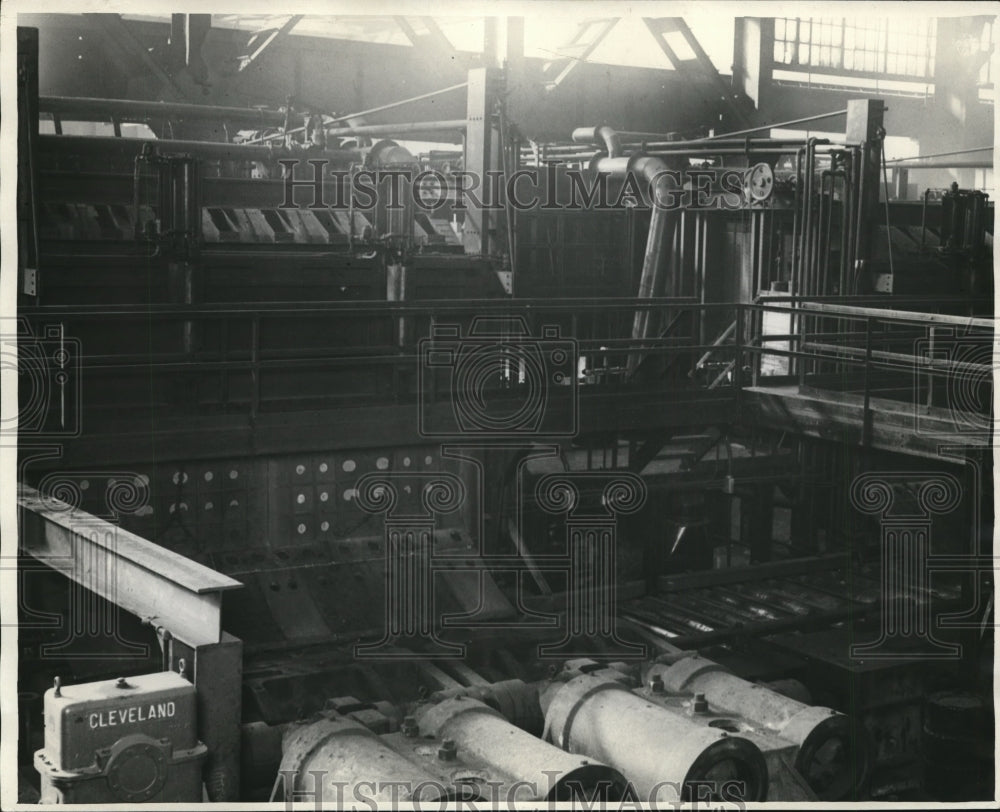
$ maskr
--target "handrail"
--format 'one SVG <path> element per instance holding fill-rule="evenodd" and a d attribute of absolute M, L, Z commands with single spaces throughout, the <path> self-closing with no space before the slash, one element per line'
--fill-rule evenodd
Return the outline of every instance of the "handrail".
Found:
<path fill-rule="evenodd" d="M 886 319 L 899 322 L 927 324 L 938 324 L 987 329 L 994 329 L 995 321 L 991 319 L 897 310 L 846 306 L 804 301 L 799 303 L 798 309 L 823 314 L 875 319 Z"/>
<path fill-rule="evenodd" d="M 46 306 L 21 309 L 20 316 L 27 321 L 60 320 L 83 336 L 77 360 L 85 372 L 129 376 L 169 373 L 219 375 L 222 394 L 212 395 L 206 406 L 243 406 L 249 396 L 255 412 L 262 401 L 290 402 L 298 395 L 282 390 L 278 395 L 267 377 L 272 371 L 313 370 L 315 375 L 349 369 L 406 371 L 423 362 L 421 335 L 411 335 L 403 346 L 374 334 L 359 346 L 346 346 L 323 332 L 318 340 L 307 331 L 295 342 L 293 333 L 268 329 L 277 322 L 359 318 L 408 316 L 438 327 L 452 320 L 463 324 L 475 316 L 520 319 L 531 331 L 523 336 L 506 332 L 507 340 L 544 341 L 534 330 L 550 321 L 559 323 L 581 357 L 587 355 L 588 371 L 576 377 L 581 385 L 628 384 L 624 361 L 633 352 L 681 359 L 692 365 L 682 385 L 706 391 L 725 387 L 741 404 L 743 388 L 773 379 L 773 383 L 806 382 L 805 365 L 836 373 L 851 367 L 864 373 L 865 427 L 870 425 L 873 368 L 911 369 L 927 387 L 927 405 L 933 404 L 933 378 L 945 373 L 990 377 L 994 319 L 857 305 L 862 297 L 768 298 L 751 303 L 703 303 L 693 298 L 525 299 L 236 303 L 221 305 L 176 305 Z M 636 339 L 628 335 L 633 315 L 639 309 L 673 316 L 673 324 L 688 313 L 712 318 L 720 332 L 709 345 L 690 337 L 654 336 Z M 136 321 L 135 331 L 150 330 L 155 354 L 136 352 L 136 343 L 122 342 L 122 352 L 88 351 L 87 330 L 111 328 L 118 320 Z M 213 343 L 193 352 L 183 348 L 171 323 L 215 323 L 221 319 L 225 326 Z M 760 313 L 775 312 L 799 316 L 796 325 L 765 334 Z M 974 355 L 950 356 L 945 343 L 956 337 L 976 343 Z M 791 359 L 788 371 L 761 373 L 761 360 L 766 356 Z M 227 384 L 231 373 L 251 375 L 249 391 L 242 384 L 232 397 Z M 692 375 L 715 355 L 721 362 L 710 379 Z M 310 395 L 307 385 L 301 398 L 366 396 L 364 391 Z M 831 332 L 829 322 L 863 322 L 863 327 Z M 397 389 L 395 376 L 392 391 L 402 398 L 421 392 Z M 966 305 L 970 300 L 941 300 L 939 306 Z M 935 303 L 925 299 L 892 299 L 894 305 L 906 302 Z M 239 328 L 233 337 L 227 319 Z M 642 383 L 663 385 L 664 379 Z"/>

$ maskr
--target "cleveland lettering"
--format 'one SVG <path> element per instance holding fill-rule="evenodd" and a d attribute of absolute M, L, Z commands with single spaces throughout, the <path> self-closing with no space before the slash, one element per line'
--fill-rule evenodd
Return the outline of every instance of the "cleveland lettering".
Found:
<path fill-rule="evenodd" d="M 169 702 L 109 710 L 89 714 L 89 728 L 94 729 L 136 723 L 154 719 L 174 717 L 175 713 L 175 705 L 173 701 Z"/>

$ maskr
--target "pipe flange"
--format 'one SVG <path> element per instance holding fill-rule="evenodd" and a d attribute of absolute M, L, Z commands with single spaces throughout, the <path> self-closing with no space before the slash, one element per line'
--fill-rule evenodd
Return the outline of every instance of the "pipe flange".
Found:
<path fill-rule="evenodd" d="M 849 717 L 827 708 L 809 707 L 794 716 L 779 734 L 784 738 L 801 743 L 795 761 L 795 767 L 817 795 L 818 799 L 829 801 L 853 800 L 852 794 L 866 782 L 870 767 L 871 747 L 866 729 L 853 727 Z"/>
<path fill-rule="evenodd" d="M 502 714 L 480 701 L 466 696 L 458 696 L 441 701 L 426 708 L 418 715 L 418 721 L 420 733 L 425 736 L 441 737 L 442 731 L 448 723 L 457 716 L 466 713 L 480 713 L 503 719 Z"/>
<path fill-rule="evenodd" d="M 712 770 L 718 765 L 728 762 L 735 766 L 736 773 L 731 780 L 737 784 L 742 783 L 744 788 L 744 797 L 737 799 L 746 802 L 766 801 L 769 784 L 769 773 L 765 758 L 760 749 L 749 740 L 739 736 L 729 736 L 723 732 L 720 737 L 709 743 L 690 766 L 684 780 L 683 801 L 697 801 L 696 791 L 699 783 L 709 780 Z M 705 731 L 718 734 L 718 729 L 705 727 Z"/>
<path fill-rule="evenodd" d="M 377 734 L 355 721 L 339 717 L 335 718 L 323 717 L 316 721 L 307 723 L 289 730 L 283 738 L 282 747 L 283 755 L 280 767 L 281 772 L 286 773 L 290 772 L 297 776 L 302 766 L 309 757 L 330 738 L 340 735 L 362 735 L 373 737 Z"/>
<path fill-rule="evenodd" d="M 698 656 L 691 656 L 679 660 L 672 665 L 654 665 L 650 669 L 648 674 L 659 673 L 663 680 L 665 688 L 674 693 L 690 692 L 687 686 L 692 680 L 701 675 L 713 672 L 732 673 L 722 665 Z"/>
<path fill-rule="evenodd" d="M 141 735 L 127 736 L 115 743 L 108 758 L 105 774 L 108 787 L 115 796 L 126 802 L 145 802 L 158 793 L 166 783 L 168 766 L 166 750 L 170 747 Z"/>
<path fill-rule="evenodd" d="M 569 750 L 569 735 L 574 717 L 585 701 L 595 694 L 608 690 L 630 691 L 619 682 L 585 674 L 563 683 L 556 683 L 546 689 L 541 698 L 542 707 L 545 715 L 545 733 L 543 737 L 563 750 Z"/>

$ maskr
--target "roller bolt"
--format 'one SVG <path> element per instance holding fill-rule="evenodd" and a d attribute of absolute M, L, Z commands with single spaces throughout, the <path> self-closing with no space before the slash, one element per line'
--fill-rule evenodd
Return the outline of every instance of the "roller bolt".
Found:
<path fill-rule="evenodd" d="M 61 691 L 61 678 L 57 676 L 54 679 L 54 696 L 58 698 L 62 696 Z"/>
<path fill-rule="evenodd" d="M 116 687 L 120 689 L 130 688 L 131 686 L 127 681 L 125 677 L 119 677 L 116 682 Z"/>
<path fill-rule="evenodd" d="M 661 674 L 656 674 L 649 680 L 648 687 L 651 693 L 658 694 L 663 694 L 665 690 Z"/>
<path fill-rule="evenodd" d="M 451 739 L 444 739 L 439 747 L 438 754 L 439 759 L 445 761 L 454 761 L 457 756 L 457 746 L 455 741 Z"/>
<path fill-rule="evenodd" d="M 704 694 L 702 693 L 695 693 L 692 709 L 694 713 L 699 713 L 703 714 L 708 712 L 708 703 Z"/>
<path fill-rule="evenodd" d="M 405 716 L 402 722 L 401 729 L 404 735 L 408 738 L 413 738 L 417 737 L 419 731 L 417 723 L 413 716 Z"/>

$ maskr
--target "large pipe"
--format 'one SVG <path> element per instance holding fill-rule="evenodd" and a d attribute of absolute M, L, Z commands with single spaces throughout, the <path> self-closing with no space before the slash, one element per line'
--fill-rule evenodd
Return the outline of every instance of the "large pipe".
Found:
<path fill-rule="evenodd" d="M 755 139 L 713 139 L 709 138 L 682 140 L 653 140 L 635 137 L 644 135 L 640 133 L 617 133 L 625 144 L 644 144 L 648 147 L 662 147 L 678 149 L 724 147 L 735 147 L 745 151 L 755 152 L 760 148 L 771 148 L 782 147 L 795 148 L 805 145 L 807 139 L 800 138 L 784 139 L 759 138 Z M 818 143 L 824 145 L 832 145 L 828 139 L 819 139 Z"/>
<path fill-rule="evenodd" d="M 412 236 L 414 217 L 413 209 L 406 205 L 390 208 L 386 200 L 380 198 L 375 215 L 376 229 L 382 232 L 376 235 L 381 239 L 391 236 L 397 241 L 396 250 L 386 251 L 384 255 L 386 274 L 386 297 L 388 301 L 404 301 L 408 298 L 407 293 L 408 269 L 407 265 L 408 243 Z M 391 140 L 383 140 L 373 146 L 366 159 L 366 166 L 375 169 L 388 169 L 420 166 L 410 151 Z M 401 315 L 397 323 L 397 342 L 400 347 L 405 346 L 408 319 Z"/>
<path fill-rule="evenodd" d="M 425 708 L 417 720 L 422 734 L 454 742 L 459 756 L 467 755 L 474 761 L 482 761 L 534 794 L 532 800 L 567 801 L 576 799 L 614 801 L 623 798 L 627 782 L 618 771 L 602 763 L 570 754 L 512 725 L 498 712 L 478 700 L 465 696 L 458 696 Z"/>
<path fill-rule="evenodd" d="M 40 96 L 39 101 L 39 111 L 83 121 L 103 121 L 112 117 L 120 121 L 141 122 L 155 118 L 224 120 L 245 122 L 250 124 L 280 126 L 285 122 L 285 111 L 192 104 L 113 99 L 53 96 Z"/>
<path fill-rule="evenodd" d="M 543 693 L 541 699 L 550 740 L 568 752 L 582 753 L 605 762 L 622 772 L 639 794 L 641 801 L 656 804 L 669 787 L 684 800 L 702 800 L 699 791 L 704 782 L 717 782 L 712 788 L 713 797 L 731 801 L 755 802 L 766 800 L 768 781 L 767 767 L 761 751 L 746 738 L 729 735 L 716 728 L 700 725 L 636 696 L 620 683 L 585 673 L 565 683 L 553 683 Z"/>
<path fill-rule="evenodd" d="M 331 117 L 325 122 L 329 124 L 360 119 L 368 115 L 393 109 L 413 103 L 435 97 L 468 86 L 468 82 L 464 82 L 438 90 L 350 114 L 344 114 Z M 278 133 L 264 135 L 250 143 L 258 143 L 283 138 L 288 135 L 302 132 L 306 129 L 304 126 Z"/>
<path fill-rule="evenodd" d="M 448 799 L 451 794 L 433 775 L 394 751 L 380 740 L 377 735 L 359 723 L 346 718 L 323 718 L 314 722 L 292 727 L 284 734 L 283 751 L 279 774 L 283 779 L 285 801 L 290 802 L 296 798 L 314 801 L 319 809 L 321 800 L 343 806 L 356 788 L 364 787 L 365 797 L 382 803 L 399 802 L 440 801 Z"/>
<path fill-rule="evenodd" d="M 359 150 L 294 151 L 283 148 L 222 142 L 163 139 L 139 139 L 105 136 L 85 136 L 41 135 L 39 139 L 40 150 L 47 153 L 117 152 L 124 157 L 132 157 L 140 153 L 147 143 L 162 152 L 189 153 L 205 159 L 238 161 L 242 160 L 267 161 L 290 157 L 315 158 L 331 158 L 343 161 L 357 160 L 360 156 Z"/>
<path fill-rule="evenodd" d="M 413 122 L 390 124 L 362 125 L 327 129 L 325 134 L 329 137 L 367 136 L 386 136 L 419 133 L 462 132 L 466 129 L 467 123 L 465 119 Z"/>
<path fill-rule="evenodd" d="M 649 298 L 654 296 L 661 285 L 661 268 L 665 244 L 671 231 L 672 219 L 669 214 L 671 191 L 665 174 L 668 164 L 660 158 L 640 154 L 630 157 L 600 157 L 591 163 L 593 168 L 598 174 L 607 174 L 616 179 L 622 179 L 631 173 L 645 183 L 644 194 L 648 193 L 652 211 L 638 293 L 638 298 Z M 650 326 L 650 312 L 645 310 L 635 312 L 632 334 L 634 340 L 648 337 Z M 632 353 L 627 360 L 627 367 L 630 374 L 637 366 L 642 357 Z M 606 137 L 612 137 L 605 132 Z"/>
<path fill-rule="evenodd" d="M 855 732 L 848 717 L 828 708 L 812 706 L 778 693 L 762 685 L 747 682 L 713 661 L 695 655 L 681 659 L 672 665 L 654 664 L 645 673 L 644 682 L 660 677 L 666 690 L 675 693 L 703 694 L 709 705 L 730 713 L 739 714 L 799 746 L 795 766 L 821 800 L 845 800 L 853 797 L 867 778 L 869 763 L 867 741 Z"/>

